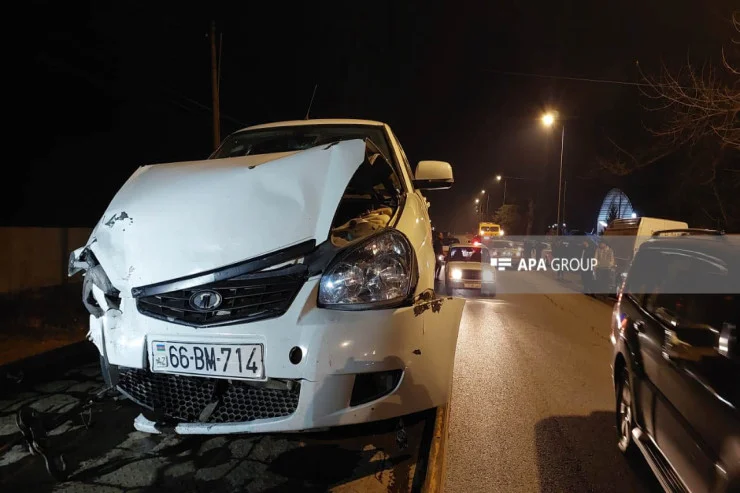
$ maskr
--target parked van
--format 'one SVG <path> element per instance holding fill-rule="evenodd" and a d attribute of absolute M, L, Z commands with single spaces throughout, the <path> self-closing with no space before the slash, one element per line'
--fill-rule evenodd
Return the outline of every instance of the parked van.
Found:
<path fill-rule="evenodd" d="M 613 220 L 604 231 L 603 236 L 608 237 L 631 237 L 630 241 L 622 240 L 609 243 L 614 252 L 618 279 L 624 272 L 625 274 L 634 255 L 642 243 L 650 238 L 656 231 L 675 230 L 687 229 L 689 225 L 685 222 L 659 218 L 643 217 L 638 218 L 620 219 Z"/>

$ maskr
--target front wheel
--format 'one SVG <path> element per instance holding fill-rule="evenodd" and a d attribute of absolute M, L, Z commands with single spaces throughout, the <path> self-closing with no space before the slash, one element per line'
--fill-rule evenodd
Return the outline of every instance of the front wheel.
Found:
<path fill-rule="evenodd" d="M 621 371 L 620 380 L 616 393 L 616 419 L 618 442 L 618 447 L 621 452 L 626 455 L 630 455 L 633 451 L 634 447 L 632 436 L 632 429 L 634 428 L 633 403 L 633 396 L 631 388 L 629 371 L 626 367 Z"/>

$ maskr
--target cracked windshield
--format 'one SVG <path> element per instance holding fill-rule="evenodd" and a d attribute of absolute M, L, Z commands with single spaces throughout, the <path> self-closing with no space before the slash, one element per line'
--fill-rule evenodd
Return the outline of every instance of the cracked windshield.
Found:
<path fill-rule="evenodd" d="M 17 132 L 25 158 L 6 175 L 0 223 L 0 491 L 55 493 L 249 492 L 520 493 L 740 493 L 740 6 L 736 0 L 617 2 L 420 2 L 206 3 L 188 12 L 158 4 L 35 1 L 22 6 L 33 28 L 18 28 L 23 69 L 15 72 L 17 112 L 38 131 Z"/>

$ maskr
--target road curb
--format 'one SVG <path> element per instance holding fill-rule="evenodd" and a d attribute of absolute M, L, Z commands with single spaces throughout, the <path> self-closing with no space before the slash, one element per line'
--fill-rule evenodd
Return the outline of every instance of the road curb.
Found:
<path fill-rule="evenodd" d="M 425 493 L 442 493 L 444 489 L 445 470 L 446 462 L 446 448 L 447 438 L 449 430 L 448 426 L 449 406 L 449 402 L 444 406 L 437 407 L 432 442 L 430 448 L 426 476 L 421 491 Z"/>

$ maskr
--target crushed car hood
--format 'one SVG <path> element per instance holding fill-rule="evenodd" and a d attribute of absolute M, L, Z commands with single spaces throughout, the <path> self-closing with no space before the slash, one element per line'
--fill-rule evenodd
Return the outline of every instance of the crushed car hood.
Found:
<path fill-rule="evenodd" d="M 91 234 L 88 245 L 104 268 L 113 285 L 122 291 L 215 269 L 313 239 L 319 243 L 327 239 L 335 212 L 348 183 L 365 158 L 365 143 L 361 140 L 353 140 L 296 152 L 152 165 L 139 168 L 117 193 Z"/>

